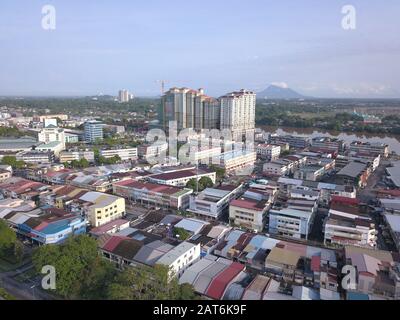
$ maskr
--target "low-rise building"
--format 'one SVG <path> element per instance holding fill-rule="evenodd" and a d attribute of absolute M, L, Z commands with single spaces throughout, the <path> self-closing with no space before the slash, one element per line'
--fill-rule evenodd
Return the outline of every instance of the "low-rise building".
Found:
<path fill-rule="evenodd" d="M 192 265 L 200 259 L 200 245 L 191 243 L 184 241 L 164 255 L 157 261 L 157 264 L 164 265 L 168 267 L 170 271 L 169 276 L 171 277 L 175 276 L 180 277 L 186 269 Z"/>
<path fill-rule="evenodd" d="M 367 185 L 367 181 L 371 173 L 371 170 L 366 163 L 353 161 L 351 162 L 343 168 L 336 174 L 335 179 L 338 184 L 349 185 L 353 185 L 359 187 L 363 187 Z"/>
<path fill-rule="evenodd" d="M 308 165 L 303 167 L 302 167 L 295 171 L 294 174 L 294 178 L 297 179 L 313 181 L 318 181 L 324 176 L 325 172 L 325 168 L 324 166 L 312 165 Z"/>
<path fill-rule="evenodd" d="M 8 179 L 12 176 L 12 173 L 10 171 L 2 169 L 0 169 L 0 183 Z"/>
<path fill-rule="evenodd" d="M 93 228 L 90 230 L 90 234 L 95 237 L 99 237 L 104 234 L 115 234 L 128 228 L 129 228 L 130 224 L 130 220 L 120 219 L 116 219 L 98 227 Z"/>
<path fill-rule="evenodd" d="M 277 135 L 270 135 L 269 140 L 270 143 L 275 144 L 280 144 L 285 143 L 289 144 L 290 148 L 301 149 L 308 147 L 310 143 L 310 139 L 307 137 L 296 136 L 288 135 L 281 136 Z"/>
<path fill-rule="evenodd" d="M 190 180 L 195 179 L 199 180 L 203 177 L 207 177 L 211 179 L 214 185 L 216 181 L 216 172 L 202 169 L 189 169 L 187 170 L 181 170 L 170 172 L 153 175 L 149 176 L 148 179 L 150 182 L 154 183 L 167 185 L 180 187 L 184 187 Z"/>
<path fill-rule="evenodd" d="M 36 164 L 49 164 L 55 161 L 55 156 L 53 152 L 49 151 L 42 151 L 33 150 L 29 151 L 23 151 L 16 154 L 16 158 L 17 160 L 21 160 L 27 163 Z"/>
<path fill-rule="evenodd" d="M 344 150 L 344 141 L 336 138 L 326 137 L 316 137 L 311 140 L 311 150 L 320 152 L 337 153 Z"/>
<path fill-rule="evenodd" d="M 388 145 L 384 143 L 374 142 L 369 142 L 353 141 L 350 145 L 349 147 L 350 151 L 353 151 L 357 153 L 366 154 L 379 154 L 384 158 L 388 157 L 389 153 L 389 147 Z"/>
<path fill-rule="evenodd" d="M 30 137 L 23 137 L 16 139 L 17 138 L 12 138 L 0 139 L 0 151 L 3 152 L 14 152 L 25 151 L 29 151 L 33 148 L 41 144 L 42 143 L 38 141 L 34 138 Z"/>
<path fill-rule="evenodd" d="M 94 152 L 90 150 L 71 150 L 69 151 L 64 151 L 60 152 L 60 162 L 62 163 L 74 161 L 78 161 L 82 159 L 85 159 L 90 162 L 94 162 Z"/>
<path fill-rule="evenodd" d="M 44 209 L 44 213 L 34 216 L 28 213 L 16 213 L 7 218 L 11 220 L 16 224 L 17 233 L 21 236 L 28 239 L 37 244 L 57 244 L 65 241 L 68 237 L 86 233 L 86 228 L 87 222 L 83 217 L 55 208 Z"/>
<path fill-rule="evenodd" d="M 267 193 L 254 188 L 250 188 L 249 190 L 245 192 L 241 198 L 237 199 L 231 201 L 229 205 L 229 220 L 231 224 L 260 232 L 262 232 L 265 226 L 268 211 L 271 205 L 273 197 Z"/>
<path fill-rule="evenodd" d="M 292 164 L 289 162 L 282 160 L 276 160 L 274 161 L 265 163 L 263 166 L 263 174 L 267 176 L 278 176 L 278 177 L 287 175 L 291 172 Z"/>
<path fill-rule="evenodd" d="M 385 215 L 384 213 L 384 218 L 389 231 L 395 245 L 398 251 L 400 252 L 400 215 L 396 214 L 392 214 L 386 213 Z"/>
<path fill-rule="evenodd" d="M 29 200 L 38 196 L 43 192 L 47 192 L 45 191 L 50 187 L 42 183 L 33 181 L 18 177 L 12 177 L 0 183 L 0 194 L 7 198 L 17 198 Z"/>
<path fill-rule="evenodd" d="M 35 150 L 45 152 L 53 152 L 56 157 L 58 158 L 61 151 L 63 151 L 65 148 L 64 144 L 58 141 L 53 141 L 48 143 L 47 143 L 37 146 Z"/>
<path fill-rule="evenodd" d="M 398 162 L 393 162 L 391 167 L 386 168 L 386 172 L 388 176 L 387 178 L 396 188 L 400 188 L 400 161 L 396 161 Z"/>
<path fill-rule="evenodd" d="M 104 149 L 100 150 L 100 155 L 106 158 L 111 158 L 115 156 L 119 156 L 122 161 L 128 161 L 137 160 L 138 158 L 138 149 L 136 148 L 118 148 L 114 149 Z"/>
<path fill-rule="evenodd" d="M 300 155 L 291 155 L 274 161 L 268 162 L 263 165 L 263 174 L 267 176 L 283 176 L 288 175 L 305 166 L 307 162 L 307 157 Z"/>
<path fill-rule="evenodd" d="M 79 135 L 77 134 L 71 133 L 67 133 L 66 131 L 65 136 L 65 143 L 71 143 L 69 144 L 78 143 L 79 141 Z"/>
<path fill-rule="evenodd" d="M 281 151 L 281 147 L 277 145 L 267 144 L 259 144 L 256 148 L 257 156 L 258 156 L 263 159 L 267 159 L 269 161 L 273 161 L 278 159 L 280 155 Z"/>
<path fill-rule="evenodd" d="M 148 207 L 165 208 L 171 208 L 181 210 L 187 209 L 189 206 L 190 196 L 194 190 L 190 189 L 182 189 L 170 186 L 136 181 L 132 179 L 126 179 L 113 184 L 113 193 L 131 201 Z"/>
<path fill-rule="evenodd" d="M 257 157 L 256 152 L 245 150 L 233 150 L 221 154 L 220 158 L 220 162 L 219 166 L 225 169 L 226 172 L 230 172 L 248 167 L 254 166 Z"/>
<path fill-rule="evenodd" d="M 279 209 L 271 209 L 269 212 L 269 233 L 272 234 L 299 239 L 308 239 L 309 234 L 311 230 L 312 222 L 313 224 L 314 212 L 312 211 L 305 211 L 297 209 L 289 208 L 283 208 Z"/>
<path fill-rule="evenodd" d="M 207 188 L 197 195 L 192 195 L 190 198 L 190 206 L 188 211 L 207 219 L 217 219 L 221 216 L 223 212 L 228 206 L 230 201 L 234 199 L 240 192 L 242 188 L 242 185 L 236 186 L 227 185 L 216 188 Z"/>
<path fill-rule="evenodd" d="M 184 155 L 185 158 L 186 156 L 186 161 L 182 161 L 183 155 L 179 154 L 179 158 L 180 162 L 184 163 L 186 162 L 195 164 L 200 163 L 208 165 L 218 160 L 220 155 L 221 155 L 221 147 L 217 146 L 212 147 L 208 146 L 203 146 L 193 145 L 188 148 L 188 152 Z"/>
<path fill-rule="evenodd" d="M 73 212 L 79 212 L 83 216 L 87 217 L 89 224 L 93 227 L 98 227 L 107 223 L 114 220 L 122 218 L 125 214 L 125 199 L 121 197 L 98 192 L 89 191 L 84 193 L 84 194 L 70 203 L 68 207 Z"/>
<path fill-rule="evenodd" d="M 338 197 L 333 197 L 331 207 L 327 218 L 324 224 L 324 244 L 347 245 L 352 245 L 370 247 L 376 247 L 377 241 L 377 231 L 371 218 L 365 214 L 362 214 L 359 206 L 359 202 L 357 199 L 353 199 Z"/>
<path fill-rule="evenodd" d="M 354 266 L 356 274 L 354 281 L 356 283 L 351 283 L 347 291 L 347 295 L 348 297 L 354 294 L 361 294 L 365 296 L 370 296 L 376 299 L 383 299 L 400 300 L 400 265 L 398 256 L 388 251 L 352 246 L 345 246 L 345 258 L 346 264 Z"/>
<path fill-rule="evenodd" d="M 157 141 L 151 144 L 145 144 L 138 146 L 138 156 L 143 159 L 147 160 L 151 158 L 160 157 L 158 156 L 166 157 L 166 155 L 168 148 L 168 142 Z"/>
<path fill-rule="evenodd" d="M 53 122 L 57 123 L 57 119 L 51 119 L 55 121 L 51 122 L 50 120 L 50 124 L 45 123 L 46 127 L 43 128 L 38 134 L 38 139 L 40 142 L 44 142 L 44 144 L 49 144 L 53 142 L 57 142 L 61 143 L 61 150 L 65 149 L 65 132 L 63 128 L 58 128 Z"/>

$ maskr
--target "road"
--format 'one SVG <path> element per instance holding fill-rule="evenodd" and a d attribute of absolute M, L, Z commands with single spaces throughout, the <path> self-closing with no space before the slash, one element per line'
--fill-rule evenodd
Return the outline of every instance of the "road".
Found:
<path fill-rule="evenodd" d="M 324 243 L 324 232 L 323 234 L 324 226 L 324 221 L 328 215 L 328 210 L 323 208 L 319 208 L 316 213 L 311 230 L 309 236 L 309 240 Z"/>
<path fill-rule="evenodd" d="M 385 172 L 386 168 L 389 164 L 389 162 L 384 160 L 383 160 L 379 166 L 376 169 L 370 176 L 367 182 L 367 186 L 358 192 L 358 196 L 362 202 L 367 203 L 372 199 L 376 199 L 376 195 L 373 191 L 373 190 L 377 184 L 381 179 L 381 178 L 385 176 Z"/>
<path fill-rule="evenodd" d="M 379 183 L 385 175 L 385 171 L 388 166 L 390 162 L 386 160 L 383 160 L 376 170 L 371 175 L 368 180 L 366 187 L 358 191 L 358 196 L 363 203 L 369 204 L 371 200 L 376 200 L 376 195 L 374 191 L 375 188 L 379 188 Z M 370 212 L 370 216 L 375 223 L 375 227 L 378 231 L 377 240 L 377 248 L 381 250 L 392 251 L 396 251 L 396 248 L 385 241 L 385 237 L 383 235 L 383 231 L 380 225 L 384 224 L 383 220 L 381 215 L 371 210 Z"/>

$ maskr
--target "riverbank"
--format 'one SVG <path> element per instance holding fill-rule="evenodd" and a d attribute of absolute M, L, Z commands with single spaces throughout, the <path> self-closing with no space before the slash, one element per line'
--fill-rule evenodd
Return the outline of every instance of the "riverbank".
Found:
<path fill-rule="evenodd" d="M 313 128 L 304 128 L 286 127 L 264 126 L 257 126 L 266 132 L 270 134 L 287 135 L 291 135 L 302 136 L 312 138 L 323 136 L 341 139 L 347 144 L 350 144 L 352 141 L 373 142 L 385 143 L 389 145 L 389 150 L 400 154 L 400 135 L 390 134 L 374 134 L 362 132 L 345 132 L 330 130 L 325 130 Z"/>

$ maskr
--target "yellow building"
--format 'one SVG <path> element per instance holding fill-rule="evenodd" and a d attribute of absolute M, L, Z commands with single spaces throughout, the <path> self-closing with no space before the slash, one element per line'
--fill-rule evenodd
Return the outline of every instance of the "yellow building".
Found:
<path fill-rule="evenodd" d="M 125 215 L 125 199 L 120 197 L 103 193 L 90 191 L 81 196 L 76 204 L 81 207 L 89 222 L 92 227 L 97 227 L 107 223 L 113 220 L 121 218 Z"/>

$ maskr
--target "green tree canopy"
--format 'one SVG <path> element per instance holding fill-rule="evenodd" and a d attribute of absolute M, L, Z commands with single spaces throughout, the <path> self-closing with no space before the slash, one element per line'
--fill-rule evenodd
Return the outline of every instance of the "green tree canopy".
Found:
<path fill-rule="evenodd" d="M 210 188 L 214 186 L 214 184 L 211 178 L 209 177 L 204 177 L 206 176 L 199 178 L 199 185 L 201 186 L 201 190 L 203 190 L 207 188 Z"/>
<path fill-rule="evenodd" d="M 139 266 L 134 268 L 130 267 L 126 269 L 116 277 L 116 281 L 109 286 L 108 293 L 108 298 L 115 300 L 184 300 L 195 299 L 195 295 L 193 287 L 189 285 L 179 285 L 177 278 L 173 277 L 168 280 L 168 267 L 161 265 L 156 265 L 155 267 Z"/>
<path fill-rule="evenodd" d="M 86 235 L 81 235 L 69 238 L 63 245 L 48 245 L 42 246 L 36 249 L 32 258 L 35 268 L 39 273 L 43 266 L 48 265 L 54 266 L 56 270 L 56 291 L 61 295 L 68 298 L 104 298 L 108 282 L 113 279 L 114 268 L 107 261 L 102 259 L 98 254 L 96 240 Z"/>
<path fill-rule="evenodd" d="M 4 156 L 2 159 L 1 164 L 7 165 L 11 165 L 13 169 L 19 169 L 24 167 L 25 166 L 25 162 L 21 160 L 17 160 L 15 156 Z"/>
<path fill-rule="evenodd" d="M 197 183 L 195 178 L 191 179 L 187 182 L 186 187 L 191 189 L 195 191 L 196 191 L 197 187 Z M 200 189 L 200 186 L 199 187 Z"/>
<path fill-rule="evenodd" d="M 5 222 L 5 221 L 0 219 L 0 256 L 7 254 L 9 250 L 13 249 L 17 241 L 17 239 L 15 231 L 8 227 L 8 226 Z"/>
<path fill-rule="evenodd" d="M 219 167 L 215 165 L 210 165 L 209 167 L 211 170 L 216 172 L 216 177 L 218 181 L 222 180 L 225 177 L 226 171 L 224 168 Z"/>
<path fill-rule="evenodd" d="M 85 168 L 89 167 L 90 164 L 88 160 L 84 158 L 83 158 L 79 160 L 72 160 L 70 164 L 71 167 L 74 168 Z"/>

